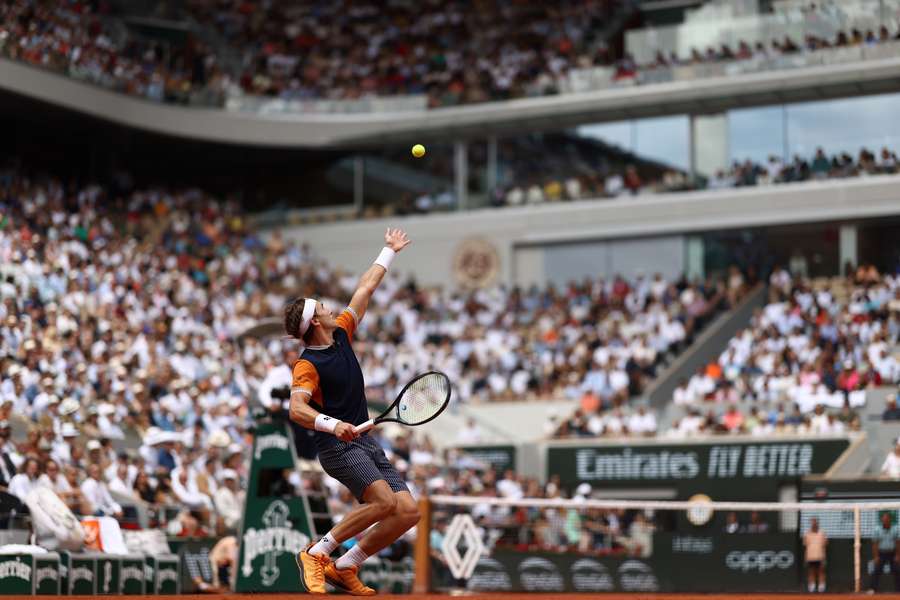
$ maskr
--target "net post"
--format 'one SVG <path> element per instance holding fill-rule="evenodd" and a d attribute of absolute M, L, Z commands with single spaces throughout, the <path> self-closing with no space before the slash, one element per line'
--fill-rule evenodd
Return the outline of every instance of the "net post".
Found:
<path fill-rule="evenodd" d="M 430 590 L 430 536 L 432 516 L 431 503 L 428 497 L 424 496 L 418 502 L 420 517 L 417 527 L 417 532 L 414 551 L 415 567 L 413 589 L 414 594 L 427 594 Z"/>
<path fill-rule="evenodd" d="M 853 508 L 854 520 L 854 591 L 859 594 L 861 590 L 861 521 L 860 508 L 857 506 Z"/>

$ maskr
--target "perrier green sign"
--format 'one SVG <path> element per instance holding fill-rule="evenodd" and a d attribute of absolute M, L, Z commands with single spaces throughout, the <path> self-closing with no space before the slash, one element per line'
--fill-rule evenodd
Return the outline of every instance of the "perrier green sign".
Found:
<path fill-rule="evenodd" d="M 302 590 L 294 555 L 310 543 L 311 525 L 305 499 L 284 491 L 282 473 L 295 467 L 295 452 L 287 427 L 282 421 L 260 424 L 255 434 L 240 543 L 240 549 L 236 588 L 237 592 L 297 592 Z"/>

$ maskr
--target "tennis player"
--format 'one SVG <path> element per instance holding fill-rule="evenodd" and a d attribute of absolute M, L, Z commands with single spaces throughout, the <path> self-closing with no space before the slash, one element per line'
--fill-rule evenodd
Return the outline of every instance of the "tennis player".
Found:
<path fill-rule="evenodd" d="M 290 403 L 290 418 L 301 426 L 316 430 L 315 439 L 321 465 L 326 472 L 348 488 L 362 505 L 343 518 L 331 531 L 296 556 L 303 586 L 310 593 L 325 594 L 325 581 L 352 595 L 375 595 L 375 590 L 364 585 L 358 578 L 358 568 L 367 557 L 385 548 L 418 522 L 419 512 L 404 480 L 388 460 L 382 449 L 367 433 L 358 435 L 353 428 L 369 419 L 361 368 L 351 346 L 352 337 L 359 322 L 364 316 L 370 299 L 384 276 L 395 255 L 411 242 L 401 229 L 388 229 L 385 235 L 385 246 L 371 267 L 363 274 L 348 306 L 337 317 L 318 300 L 299 298 L 286 307 L 284 317 L 285 331 L 302 341 L 303 348 L 299 360 L 294 364 Z M 372 525 L 376 525 L 346 553 L 335 562 L 329 556 L 342 542 L 363 532 Z"/>

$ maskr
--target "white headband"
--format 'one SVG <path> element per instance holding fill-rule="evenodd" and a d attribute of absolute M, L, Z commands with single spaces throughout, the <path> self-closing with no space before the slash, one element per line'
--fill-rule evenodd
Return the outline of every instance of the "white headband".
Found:
<path fill-rule="evenodd" d="M 316 299 L 307 298 L 305 301 L 302 313 L 302 318 L 299 330 L 299 337 L 302 338 L 309 328 L 311 321 L 315 313 L 315 309 L 318 303 Z"/>

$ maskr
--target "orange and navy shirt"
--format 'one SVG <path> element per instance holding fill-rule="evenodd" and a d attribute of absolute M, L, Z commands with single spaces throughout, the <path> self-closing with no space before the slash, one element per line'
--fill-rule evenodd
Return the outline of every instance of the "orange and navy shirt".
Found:
<path fill-rule="evenodd" d="M 368 411 L 361 368 L 351 346 L 352 337 L 357 325 L 357 317 L 352 308 L 348 307 L 336 318 L 338 327 L 333 331 L 334 343 L 329 346 L 305 346 L 299 360 L 293 365 L 292 392 L 299 390 L 310 393 L 312 407 L 329 416 L 351 424 L 358 425 L 368 420 Z M 330 433 L 315 432 L 316 444 L 320 451 L 338 444 L 339 440 Z"/>

